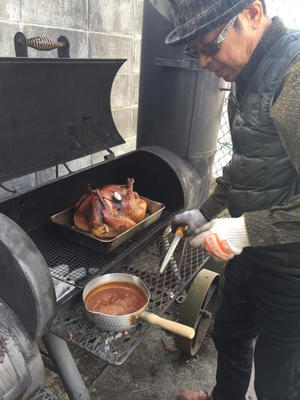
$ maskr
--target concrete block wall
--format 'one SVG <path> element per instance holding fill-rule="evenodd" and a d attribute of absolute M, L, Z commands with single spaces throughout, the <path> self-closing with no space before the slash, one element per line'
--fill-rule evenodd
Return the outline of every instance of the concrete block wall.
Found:
<path fill-rule="evenodd" d="M 136 139 L 138 96 L 143 0 L 1 0 L 0 13 L 0 57 L 15 57 L 14 36 L 17 31 L 22 31 L 28 37 L 40 35 L 55 39 L 62 35 L 67 36 L 70 42 L 70 57 L 75 58 L 126 58 L 127 60 L 118 73 L 113 84 L 111 99 L 111 105 L 113 117 L 118 130 L 127 143 L 112 149 L 116 155 L 135 149 Z M 5 183 L 5 187 L 25 190 L 55 178 L 55 166 Z M 102 161 L 106 152 L 99 152 L 68 163 L 70 170 L 77 170 Z M 28 49 L 29 57 L 57 57 L 56 50 L 49 52 L 38 52 L 33 49 Z M 0 200 L 12 195 L 0 188 Z M 59 166 L 59 176 L 68 173 L 64 166 Z"/>

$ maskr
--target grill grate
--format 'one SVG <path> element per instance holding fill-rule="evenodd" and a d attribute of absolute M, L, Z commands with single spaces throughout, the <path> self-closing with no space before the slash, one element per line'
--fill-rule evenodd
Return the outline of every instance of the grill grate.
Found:
<path fill-rule="evenodd" d="M 145 248 L 137 254 L 133 254 L 125 260 L 124 266 L 120 272 L 129 273 L 138 276 L 143 280 L 150 290 L 151 296 L 149 307 L 150 311 L 160 315 L 164 314 L 170 306 L 201 269 L 207 260 L 202 251 L 193 248 L 188 245 L 187 241 L 181 241 L 173 258 L 169 263 L 164 273 L 160 275 L 159 270 L 162 259 L 169 245 L 169 241 L 167 237 L 161 236 L 154 240 Z M 61 312 L 52 325 L 52 332 L 66 340 L 75 344 L 97 357 L 113 365 L 121 365 L 125 361 L 146 335 L 148 329 L 148 325 L 144 323 L 140 323 L 135 327 L 130 330 L 130 335 L 126 332 L 115 333 L 107 332 L 101 332 L 87 322 L 84 312 L 84 308 L 81 302 L 70 309 Z"/>
<path fill-rule="evenodd" d="M 68 240 L 62 236 L 58 235 L 57 231 L 52 229 L 52 225 L 47 225 L 29 233 L 32 239 L 43 255 L 51 271 L 52 277 L 72 284 L 68 279 L 67 274 L 72 273 L 73 286 L 82 289 L 90 278 L 97 273 L 101 272 L 101 274 L 106 272 L 126 256 L 139 247 L 146 241 L 166 226 L 172 215 L 171 213 L 164 212 L 158 222 L 148 227 L 111 253 L 105 254 Z"/>

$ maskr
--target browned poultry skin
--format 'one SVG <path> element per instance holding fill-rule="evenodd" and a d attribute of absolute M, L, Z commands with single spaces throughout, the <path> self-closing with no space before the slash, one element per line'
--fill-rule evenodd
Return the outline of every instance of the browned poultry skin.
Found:
<path fill-rule="evenodd" d="M 141 199 L 137 193 L 133 191 L 133 187 L 134 179 L 132 179 L 134 178 L 128 179 L 128 188 L 127 192 L 122 201 L 122 211 L 130 218 L 136 222 L 137 222 L 141 221 L 144 217 L 146 213 L 147 204 L 145 200 Z"/>
<path fill-rule="evenodd" d="M 78 201 L 75 205 L 74 207 L 75 211 L 74 216 L 74 223 L 77 228 L 86 232 L 89 232 L 90 228 L 90 221 L 89 216 L 92 206 L 92 202 L 93 196 L 91 196 L 91 190 L 89 186 L 88 185 L 87 191 Z"/>
<path fill-rule="evenodd" d="M 108 185 L 104 186 L 101 190 L 101 193 L 105 199 L 110 200 L 110 201 L 114 200 L 113 195 L 114 197 L 114 192 L 116 192 L 123 196 L 126 194 L 128 189 L 127 185 L 120 185 L 110 184 L 112 185 Z"/>
<path fill-rule="evenodd" d="M 92 191 L 90 217 L 89 215 L 90 221 L 90 230 L 91 232 L 96 231 L 99 233 L 105 233 L 106 228 L 104 225 L 104 220 L 102 210 L 103 207 L 101 201 L 100 203 L 99 195 L 97 189 Z"/>
<path fill-rule="evenodd" d="M 118 213 L 116 209 L 110 207 L 109 202 L 103 198 L 100 189 L 92 190 L 89 186 L 87 191 L 79 200 L 75 205 L 74 219 L 74 223 L 77 228 L 84 231 L 89 232 L 100 238 L 107 239 L 115 237 L 130 228 L 136 225 L 136 223 L 128 217 Z"/>
<path fill-rule="evenodd" d="M 101 194 L 100 190 L 96 190 L 98 191 L 98 197 L 101 203 L 102 207 L 101 213 L 104 221 L 108 228 L 108 232 L 106 234 L 114 237 L 120 234 L 136 225 L 136 223 L 126 216 L 121 215 L 115 212 L 112 212 L 110 207 L 105 200 Z M 97 236 L 99 236 L 98 229 L 93 228 L 92 232 Z"/>
<path fill-rule="evenodd" d="M 101 189 L 101 193 L 104 198 L 115 204 L 114 193 L 118 193 L 123 198 L 120 202 L 120 213 L 127 216 L 135 222 L 139 222 L 145 217 L 147 205 L 146 201 L 139 197 L 138 193 L 133 191 L 134 178 L 128 178 L 127 185 L 107 185 Z"/>

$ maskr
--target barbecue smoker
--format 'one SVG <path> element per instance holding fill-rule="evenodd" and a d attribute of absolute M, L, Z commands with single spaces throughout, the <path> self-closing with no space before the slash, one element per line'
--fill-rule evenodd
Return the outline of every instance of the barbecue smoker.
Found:
<path fill-rule="evenodd" d="M 163 274 L 159 274 L 160 263 L 169 247 L 172 233 L 166 234 L 165 230 L 174 214 L 180 210 L 194 206 L 203 178 L 191 163 L 163 146 L 148 145 L 116 158 L 110 148 L 124 143 L 113 122 L 110 107 L 110 94 L 114 77 L 125 60 L 111 59 L 68 59 L 68 41 L 61 37 L 56 43 L 38 38 L 27 39 L 21 33 L 15 37 L 18 58 L 0 58 L 0 182 L 3 189 L 7 180 L 62 163 L 70 173 L 27 192 L 17 193 L 0 203 L 0 262 L 1 268 L 0 293 L 0 397 L 6 400 L 17 399 L 57 399 L 43 387 L 43 362 L 36 342 L 41 338 L 45 346 L 44 359 L 51 358 L 71 400 L 88 399 L 89 396 L 66 343 L 73 343 L 93 355 L 113 365 L 121 365 L 147 334 L 148 325 L 140 323 L 129 332 L 101 332 L 87 321 L 81 298 L 82 290 L 91 278 L 108 272 L 119 272 L 139 276 L 150 290 L 149 310 L 162 316 L 174 301 L 184 301 L 180 321 L 196 329 L 195 339 L 177 338 L 177 345 L 189 354 L 196 354 L 210 325 L 218 284 L 219 275 L 202 268 L 207 260 L 202 252 L 191 248 L 182 240 Z M 159 218 L 116 247 L 105 250 L 83 235 L 74 236 L 71 231 L 54 223 L 51 218 L 72 207 L 88 184 L 95 188 L 109 183 L 122 184 L 129 177 L 135 177 L 135 190 L 140 194 L 165 206 Z M 107 150 L 108 154 L 105 161 L 77 172 L 70 171 L 67 162 L 94 152 Z M 28 45 L 41 49 L 58 47 L 62 59 L 26 59 Z"/>

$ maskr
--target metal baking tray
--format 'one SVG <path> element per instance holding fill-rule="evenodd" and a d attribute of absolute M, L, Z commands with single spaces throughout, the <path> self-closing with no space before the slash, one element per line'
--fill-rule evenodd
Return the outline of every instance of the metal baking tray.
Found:
<path fill-rule="evenodd" d="M 142 196 L 139 196 L 147 202 L 147 209 L 145 218 L 133 227 L 112 239 L 101 239 L 93 235 L 78 229 L 74 226 L 73 218 L 74 212 L 74 208 L 72 207 L 50 217 L 52 222 L 56 225 L 62 235 L 70 240 L 103 253 L 107 253 L 111 252 L 126 241 L 133 237 L 133 236 L 158 220 L 165 208 L 164 204 L 154 201 Z"/>

